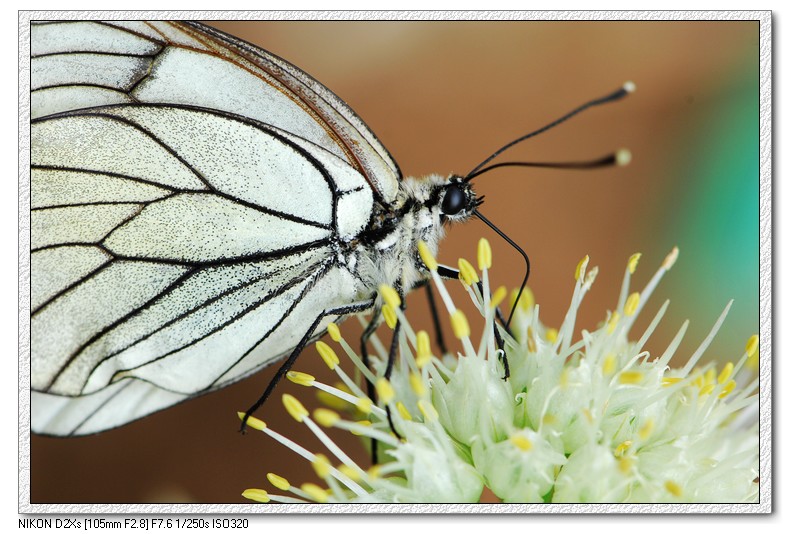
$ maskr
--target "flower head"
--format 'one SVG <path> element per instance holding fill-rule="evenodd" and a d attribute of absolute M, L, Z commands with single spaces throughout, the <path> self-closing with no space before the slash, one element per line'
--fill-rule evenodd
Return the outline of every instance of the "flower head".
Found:
<path fill-rule="evenodd" d="M 597 273 L 586 257 L 577 265 L 573 297 L 563 323 L 555 330 L 541 323 L 538 306 L 528 289 L 520 296 L 508 329 L 495 321 L 496 309 L 507 295 L 503 288 L 490 292 L 491 249 L 483 239 L 478 252 L 479 275 L 469 261 L 460 261 L 461 281 L 469 294 L 473 308 L 485 318 L 485 327 L 475 347 L 466 317 L 450 298 L 432 257 L 423 257 L 447 309 L 462 350 L 455 356 L 436 357 L 425 331 L 414 331 L 388 288 L 382 288 L 391 328 L 399 322 L 399 355 L 387 377 L 387 351 L 381 349 L 368 369 L 333 324 L 329 335 L 377 392 L 372 398 L 345 372 L 333 347 L 319 341 L 318 352 L 338 375 L 342 388 L 317 382 L 313 377 L 292 371 L 288 376 L 295 383 L 319 389 L 331 405 L 345 404 L 347 417 L 323 407 L 310 414 L 293 396 L 283 396 L 286 407 L 296 420 L 310 427 L 339 465 L 335 466 L 323 453 L 310 452 L 255 419 L 252 425 L 311 462 L 325 487 L 307 484 L 297 488 L 270 474 L 269 481 L 284 494 L 249 489 L 243 494 L 250 499 L 280 502 L 476 502 L 486 486 L 504 502 L 750 502 L 757 499 L 758 435 L 755 415 L 757 382 L 745 362 L 755 359 L 757 342 L 754 336 L 739 359 L 719 369 L 712 363 L 701 364 L 702 355 L 724 320 L 729 304 L 700 346 L 680 368 L 669 367 L 688 325 L 688 320 L 662 354 L 653 356 L 643 348 L 665 313 L 668 303 L 662 305 L 645 331 L 637 338 L 631 337 L 633 325 L 656 286 L 678 257 L 674 249 L 642 292 L 631 292 L 630 279 L 640 258 L 634 254 L 628 262 L 618 303 L 596 330 L 575 332 L 576 314 Z M 330 439 L 321 426 L 339 428 L 375 441 L 380 463 L 365 470 Z M 500 347 L 493 328 L 497 328 L 504 347 Z"/>

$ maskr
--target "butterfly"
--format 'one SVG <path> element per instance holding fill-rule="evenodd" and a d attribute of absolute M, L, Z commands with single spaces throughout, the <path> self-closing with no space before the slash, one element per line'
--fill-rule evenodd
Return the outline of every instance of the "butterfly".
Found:
<path fill-rule="evenodd" d="M 535 132 L 506 145 L 465 176 L 406 178 L 381 142 L 341 99 L 301 70 L 273 54 L 197 22 L 63 21 L 31 24 L 31 429 L 37 433 L 68 436 L 101 432 L 235 382 L 283 358 L 278 376 L 285 374 L 305 346 L 324 334 L 328 324 L 358 313 L 374 311 L 368 334 L 376 324 L 382 302 L 376 290 L 386 284 L 404 295 L 426 279 L 427 271 L 417 251 L 420 241 L 435 255 L 447 223 L 483 217 L 470 179 L 497 165 L 484 166 L 501 152 Z M 591 106 L 619 99 L 631 89 L 626 87 L 574 110 L 550 127 Z M 272 392 L 274 381 L 256 406 Z"/>

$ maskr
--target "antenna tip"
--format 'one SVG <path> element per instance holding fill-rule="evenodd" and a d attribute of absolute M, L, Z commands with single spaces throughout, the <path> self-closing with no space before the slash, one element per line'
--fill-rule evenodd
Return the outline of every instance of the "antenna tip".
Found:
<path fill-rule="evenodd" d="M 636 90 L 636 86 L 634 82 L 630 81 L 628 81 L 624 83 L 623 88 L 626 92 L 631 93 L 632 93 Z"/>
<path fill-rule="evenodd" d="M 616 152 L 615 157 L 615 161 L 618 166 L 624 166 L 628 165 L 631 161 L 632 157 L 631 152 L 627 149 L 621 149 Z"/>

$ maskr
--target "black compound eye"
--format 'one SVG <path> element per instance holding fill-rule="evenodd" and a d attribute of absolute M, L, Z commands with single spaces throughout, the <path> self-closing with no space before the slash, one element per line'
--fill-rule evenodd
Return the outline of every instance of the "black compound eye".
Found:
<path fill-rule="evenodd" d="M 463 190 L 456 185 L 450 185 L 446 188 L 442 203 L 441 210 L 444 215 L 455 215 L 461 212 L 466 206 L 466 196 Z"/>

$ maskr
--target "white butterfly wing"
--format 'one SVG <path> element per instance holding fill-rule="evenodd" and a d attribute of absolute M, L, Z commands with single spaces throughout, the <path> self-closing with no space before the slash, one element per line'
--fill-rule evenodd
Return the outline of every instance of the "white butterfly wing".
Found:
<path fill-rule="evenodd" d="M 294 347 L 321 310 L 358 300 L 358 282 L 337 251 L 338 243 L 351 241 L 367 225 L 375 197 L 387 198 L 390 186 L 373 189 L 372 184 L 398 182 L 397 168 L 375 138 L 339 99 L 294 67 L 247 44 L 229 40 L 203 27 L 161 23 L 100 24 L 78 22 L 35 25 L 32 30 L 32 98 L 31 161 L 31 273 L 32 430 L 57 435 L 90 433 L 117 426 L 203 392 L 231 383 L 274 361 Z M 278 76 L 272 77 L 259 66 L 269 61 Z M 255 60 L 233 56 L 235 47 Z M 298 95 L 280 80 L 300 86 Z M 316 99 L 308 104 L 303 100 L 308 92 Z"/>

